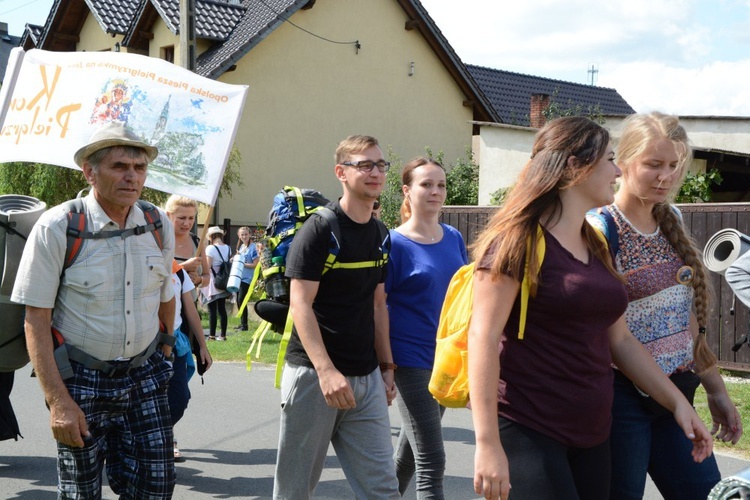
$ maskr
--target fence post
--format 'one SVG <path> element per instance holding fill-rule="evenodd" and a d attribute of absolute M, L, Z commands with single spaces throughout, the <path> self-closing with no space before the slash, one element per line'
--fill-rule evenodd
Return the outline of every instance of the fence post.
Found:
<path fill-rule="evenodd" d="M 227 244 L 231 246 L 231 240 L 232 236 L 231 231 L 231 219 L 227 218 L 223 218 L 223 226 L 222 228 L 224 232 L 224 237 L 223 239 L 225 244 Z"/>

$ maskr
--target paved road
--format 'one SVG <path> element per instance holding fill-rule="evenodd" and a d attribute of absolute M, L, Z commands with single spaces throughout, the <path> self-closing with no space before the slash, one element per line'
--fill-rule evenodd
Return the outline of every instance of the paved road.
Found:
<path fill-rule="evenodd" d="M 249 373 L 241 363 L 218 363 L 206 374 L 204 386 L 196 377 L 191 381 L 192 401 L 182 421 L 176 426 L 175 433 L 187 461 L 177 465 L 178 479 L 174 499 L 238 498 L 271 498 L 278 431 L 278 391 L 272 387 L 274 373 L 271 368 L 256 365 Z M 12 398 L 25 440 L 0 442 L 0 499 L 51 500 L 56 498 L 55 448 L 48 426 L 48 415 L 37 380 L 29 378 L 30 370 L 28 366 L 17 372 Z M 447 499 L 475 499 L 472 486 L 474 437 L 469 410 L 448 410 L 444 419 L 444 432 L 448 457 L 445 486 Z M 348 499 L 354 497 L 331 449 L 315 497 L 321 499 Z M 727 476 L 750 466 L 750 462 L 720 455 L 719 462 L 723 475 Z M 395 407 L 390 411 L 394 440 L 401 422 Z M 646 499 L 653 500 L 661 498 L 650 484 Z M 110 489 L 105 487 L 104 499 L 116 498 Z M 416 498 L 412 487 L 404 498 Z"/>

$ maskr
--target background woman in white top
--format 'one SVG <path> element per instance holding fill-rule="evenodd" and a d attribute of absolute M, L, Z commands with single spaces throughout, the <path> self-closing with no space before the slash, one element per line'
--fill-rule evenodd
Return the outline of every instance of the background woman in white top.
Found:
<path fill-rule="evenodd" d="M 229 261 L 231 254 L 231 248 L 223 242 L 224 231 L 217 226 L 209 228 L 207 236 L 210 243 L 206 248 L 206 258 L 208 263 L 208 267 L 213 270 L 210 274 L 210 281 L 208 286 L 203 288 L 202 292 L 207 299 L 209 311 L 209 340 L 217 340 L 222 341 L 226 340 L 227 323 L 226 300 L 231 294 L 225 290 L 215 288 L 214 275 L 219 269 L 223 261 Z M 220 335 L 216 336 L 217 318 L 220 318 Z"/>

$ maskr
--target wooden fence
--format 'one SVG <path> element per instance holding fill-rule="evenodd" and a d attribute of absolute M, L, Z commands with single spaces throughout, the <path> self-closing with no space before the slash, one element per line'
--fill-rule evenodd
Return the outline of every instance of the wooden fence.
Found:
<path fill-rule="evenodd" d="M 750 371 L 750 346 L 743 347 L 736 353 L 731 350 L 732 346 L 750 330 L 750 310 L 740 302 L 735 300 L 732 292 L 723 277 L 715 273 L 710 273 L 714 292 L 707 332 L 707 337 L 709 345 L 717 355 L 722 367 L 733 370 Z M 685 223 L 699 247 L 703 249 L 708 239 L 721 229 L 734 228 L 745 234 L 750 234 L 750 203 L 730 204 L 696 204 L 678 205 L 682 212 Z M 459 229 L 468 245 L 474 241 L 478 232 L 482 230 L 496 207 L 453 206 L 444 208 L 441 220 Z"/>

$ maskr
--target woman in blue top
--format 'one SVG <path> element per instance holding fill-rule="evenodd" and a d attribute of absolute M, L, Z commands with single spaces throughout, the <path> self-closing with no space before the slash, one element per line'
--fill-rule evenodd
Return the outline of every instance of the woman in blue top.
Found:
<path fill-rule="evenodd" d="M 443 498 L 443 480 L 445 465 L 441 420 L 444 410 L 429 393 L 428 386 L 434 359 L 436 334 L 440 312 L 449 281 L 457 269 L 467 262 L 467 253 L 461 234 L 451 226 L 439 223 L 439 215 L 446 197 L 446 176 L 443 167 L 436 161 L 419 156 L 405 165 L 402 174 L 404 200 L 401 209 L 402 224 L 391 232 L 392 245 L 385 286 L 389 311 L 391 348 L 396 365 L 395 380 L 399 395 L 398 408 L 403 422 L 394 458 L 399 482 L 399 490 L 403 495 L 416 471 L 417 498 Z"/>
<path fill-rule="evenodd" d="M 238 306 L 242 304 L 246 295 L 249 291 L 249 286 L 252 280 L 255 267 L 258 263 L 259 257 L 255 243 L 250 240 L 250 230 L 248 226 L 243 226 L 238 229 L 238 241 L 236 251 L 235 259 L 242 259 L 244 263 L 243 271 L 241 277 L 241 284 L 237 299 Z M 236 329 L 242 331 L 248 331 L 248 307 L 243 309 L 241 317 L 241 324 Z"/>

